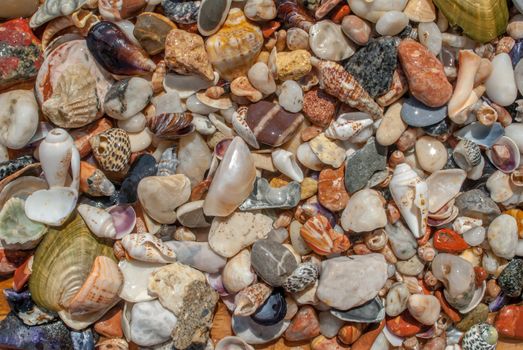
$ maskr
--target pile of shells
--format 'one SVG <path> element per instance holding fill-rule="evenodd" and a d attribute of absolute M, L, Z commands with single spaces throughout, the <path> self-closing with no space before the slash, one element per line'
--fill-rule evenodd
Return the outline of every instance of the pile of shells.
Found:
<path fill-rule="evenodd" d="M 314 350 L 492 350 L 523 339 L 523 0 L 3 0 L 0 6 L 0 142 L 0 277 L 10 286 L 2 291 L 11 311 L 0 323 L 0 349 L 200 349 L 239 350 L 295 348 Z"/>

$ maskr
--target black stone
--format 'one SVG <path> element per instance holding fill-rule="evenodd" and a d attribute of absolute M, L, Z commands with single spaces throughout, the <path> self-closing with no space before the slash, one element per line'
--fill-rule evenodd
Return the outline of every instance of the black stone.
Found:
<path fill-rule="evenodd" d="M 389 37 L 385 37 L 372 41 L 358 51 L 351 57 L 347 61 L 345 68 L 349 73 L 353 75 L 369 94 L 374 98 L 387 92 L 391 86 L 393 78 L 393 74 L 397 66 L 397 50 L 395 40 Z"/>
<path fill-rule="evenodd" d="M 118 197 L 118 202 L 121 204 L 131 204 L 137 201 L 137 188 L 139 183 L 143 178 L 156 175 L 157 167 L 155 158 L 151 155 L 147 154 L 143 154 L 136 159 L 131 168 L 127 176 L 121 185 Z"/>
<path fill-rule="evenodd" d="M 286 314 L 287 310 L 286 300 L 282 289 L 276 288 L 269 297 L 255 312 L 251 317 L 253 321 L 261 325 L 268 326 L 274 325 L 278 323 L 283 320 Z"/>
<path fill-rule="evenodd" d="M 165 14 L 168 18 L 177 23 L 189 24 L 196 23 L 200 6 L 200 1 L 189 1 L 183 2 L 179 0 L 163 0 L 162 5 Z"/>
<path fill-rule="evenodd" d="M 387 163 L 387 147 L 382 146 L 377 143 L 374 138 L 370 138 L 364 147 L 350 155 L 347 159 L 346 163 L 345 180 L 345 186 L 349 193 L 353 193 L 364 188 L 373 175 L 376 172 L 386 169 Z"/>
<path fill-rule="evenodd" d="M 510 297 L 517 297 L 521 295 L 523 288 L 523 260 L 519 259 L 512 259 L 509 263 L 504 269 L 499 276 L 497 281 L 504 294 Z"/>

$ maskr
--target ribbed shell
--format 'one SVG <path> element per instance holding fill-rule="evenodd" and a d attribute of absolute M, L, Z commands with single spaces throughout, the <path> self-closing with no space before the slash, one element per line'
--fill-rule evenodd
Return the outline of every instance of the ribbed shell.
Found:
<path fill-rule="evenodd" d="M 101 243 L 90 232 L 80 216 L 77 213 L 69 223 L 59 228 L 51 228 L 39 245 L 35 253 L 29 285 L 33 300 L 40 306 L 52 311 L 61 311 L 78 292 L 89 275 L 94 261 L 96 257 L 102 255 L 113 258 L 112 247 Z"/>
<path fill-rule="evenodd" d="M 148 120 L 148 128 L 158 137 L 164 139 L 175 139 L 188 134 L 195 130 L 192 124 L 193 117 L 191 113 L 163 113 Z"/>
<path fill-rule="evenodd" d="M 121 242 L 127 253 L 134 259 L 147 262 L 164 263 L 171 263 L 176 261 L 176 256 L 173 250 L 163 243 L 162 240 L 148 233 L 139 233 L 137 234 L 131 234 L 124 237 Z"/>
<path fill-rule="evenodd" d="M 334 253 L 339 253 L 347 250 L 350 246 L 350 242 L 346 236 L 335 231 L 325 216 L 319 214 L 307 220 L 300 230 L 300 234 L 310 248 L 316 253 L 320 255 L 328 255 Z"/>
<path fill-rule="evenodd" d="M 127 165 L 130 159 L 131 151 L 130 140 L 128 134 L 123 129 L 113 128 L 92 137 L 89 141 L 94 155 L 97 161 L 104 170 L 113 172 L 122 171 Z"/>
<path fill-rule="evenodd" d="M 505 32 L 508 22 L 509 16 L 507 4 L 507 0 L 434 0 L 435 5 L 442 11 L 451 24 L 459 25 L 469 37 L 480 42 L 489 42 Z"/>

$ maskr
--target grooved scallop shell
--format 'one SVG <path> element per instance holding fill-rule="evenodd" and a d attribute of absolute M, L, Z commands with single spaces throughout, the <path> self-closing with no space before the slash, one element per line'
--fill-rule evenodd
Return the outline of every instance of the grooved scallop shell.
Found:
<path fill-rule="evenodd" d="M 490 41 L 505 32 L 508 22 L 509 14 L 506 0 L 434 0 L 435 5 L 439 8 L 451 24 L 455 24 L 461 27 L 468 36 L 477 41 L 484 42 Z"/>
<path fill-rule="evenodd" d="M 90 73 L 88 69 L 81 65 L 71 65 L 62 73 L 54 88 L 53 95 L 43 103 L 42 108 L 43 112 L 50 121 L 59 127 L 68 128 L 76 128 L 84 126 L 92 122 L 101 116 L 96 88 L 96 80 Z"/>

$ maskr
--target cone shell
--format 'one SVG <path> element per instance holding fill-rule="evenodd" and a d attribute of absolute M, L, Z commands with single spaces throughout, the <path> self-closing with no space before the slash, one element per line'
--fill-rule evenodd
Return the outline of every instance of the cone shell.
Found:
<path fill-rule="evenodd" d="M 97 256 L 94 262 L 92 270 L 87 279 L 79 291 L 66 307 L 72 315 L 80 315 L 94 312 L 106 309 L 112 306 L 119 298 L 118 294 L 123 283 L 123 276 L 119 269 L 115 261 L 108 257 L 104 256 Z"/>
<path fill-rule="evenodd" d="M 320 255 L 328 255 L 334 253 L 340 253 L 346 251 L 350 246 L 350 242 L 346 236 L 335 231 L 331 226 L 328 220 L 325 216 L 319 214 L 307 220 L 300 230 L 300 234 L 310 248 L 316 253 Z"/>
<path fill-rule="evenodd" d="M 230 12 L 222 28 L 215 34 L 207 39 L 206 48 L 211 63 L 215 69 L 219 72 L 221 77 L 227 80 L 231 81 L 238 77 L 246 75 L 248 70 L 253 64 L 261 50 L 264 42 L 262 32 L 260 28 L 249 23 L 243 13 L 240 9 L 234 8 Z"/>
<path fill-rule="evenodd" d="M 148 233 L 140 233 L 138 234 L 131 234 L 124 237 L 121 242 L 127 253 L 134 259 L 147 262 L 164 263 L 171 263 L 176 261 L 176 256 L 173 250 L 167 246 L 158 238 Z"/>
<path fill-rule="evenodd" d="M 94 137 L 89 140 L 94 155 L 97 161 L 104 170 L 116 172 L 121 171 L 126 167 L 129 162 L 131 153 L 130 139 L 127 133 L 123 129 L 113 128 L 94 136 Z"/>
<path fill-rule="evenodd" d="M 234 301 L 236 307 L 234 310 L 234 315 L 241 316 L 248 316 L 254 314 L 257 309 L 265 302 L 272 292 L 272 288 L 264 283 L 255 283 L 236 294 Z"/>
<path fill-rule="evenodd" d="M 89 275 L 95 258 L 102 255 L 113 258 L 112 247 L 101 243 L 91 234 L 80 216 L 77 215 L 63 227 L 50 229 L 36 250 L 32 267 L 32 273 L 29 283 L 29 289 L 36 304 L 51 311 L 58 311 L 64 309 L 64 306 L 69 304 L 73 297 L 79 292 Z"/>
<path fill-rule="evenodd" d="M 451 24 L 459 25 L 467 36 L 482 43 L 490 41 L 505 32 L 508 22 L 509 16 L 507 2 L 506 0 L 434 0 L 435 5 L 439 8 Z"/>

